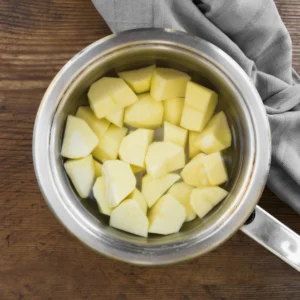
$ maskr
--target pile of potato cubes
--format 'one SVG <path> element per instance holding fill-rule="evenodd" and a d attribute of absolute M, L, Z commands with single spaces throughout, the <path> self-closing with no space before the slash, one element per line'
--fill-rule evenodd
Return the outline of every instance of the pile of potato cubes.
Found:
<path fill-rule="evenodd" d="M 229 180 L 220 151 L 230 147 L 232 138 L 226 116 L 223 111 L 213 115 L 219 98 L 215 92 L 192 81 L 190 76 L 180 71 L 169 68 L 160 68 L 153 65 L 145 68 L 117 73 L 120 78 L 104 77 L 93 83 L 88 92 L 90 107 L 79 107 L 75 116 L 68 115 L 62 146 L 61 155 L 68 159 L 63 165 L 77 192 L 83 198 L 94 196 L 101 213 L 110 216 L 110 226 L 144 237 L 149 233 L 162 234 L 171 234 L 179 231 L 183 223 L 194 219 L 198 215 L 201 219 L 216 205 L 227 196 L 228 192 L 218 186 Z M 163 125 L 163 141 L 153 141 L 154 131 Z M 136 174 L 143 172 L 141 191 L 136 188 Z"/>

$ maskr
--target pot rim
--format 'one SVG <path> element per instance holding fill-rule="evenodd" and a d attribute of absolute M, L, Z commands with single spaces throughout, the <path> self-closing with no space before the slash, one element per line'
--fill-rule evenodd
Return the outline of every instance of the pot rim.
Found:
<path fill-rule="evenodd" d="M 262 101 L 256 89 L 246 74 L 234 60 L 219 48 L 197 37 L 178 31 L 166 29 L 136 29 L 111 35 L 93 43 L 74 56 L 57 74 L 49 86 L 40 105 L 35 122 L 33 137 L 33 159 L 35 172 L 40 189 L 48 205 L 53 212 L 69 231 L 85 244 L 94 250 L 102 254 L 115 259 L 140 265 L 161 265 L 180 262 L 210 251 L 225 241 L 242 226 L 254 209 L 264 188 L 269 170 L 271 154 L 270 128 Z M 218 228 L 206 238 L 205 245 L 197 242 L 187 248 L 183 242 L 184 251 L 173 253 L 162 252 L 159 257 L 151 253 L 151 248 L 140 248 L 142 253 L 138 253 L 122 242 L 115 244 L 105 240 L 105 237 L 98 237 L 93 229 L 94 223 L 90 227 L 82 223 L 68 204 L 61 200 L 62 194 L 58 191 L 51 169 L 51 160 L 48 155 L 50 142 L 51 130 L 55 113 L 60 101 L 76 77 L 91 64 L 101 56 L 106 54 L 113 50 L 116 51 L 129 45 L 138 45 L 143 43 L 152 44 L 174 45 L 206 59 L 223 72 L 232 82 L 236 87 L 235 82 L 240 83 L 238 88 L 246 99 L 252 99 L 246 103 L 251 113 L 255 147 L 252 161 L 253 165 L 242 199 L 233 214 L 222 223 L 222 227 Z"/>

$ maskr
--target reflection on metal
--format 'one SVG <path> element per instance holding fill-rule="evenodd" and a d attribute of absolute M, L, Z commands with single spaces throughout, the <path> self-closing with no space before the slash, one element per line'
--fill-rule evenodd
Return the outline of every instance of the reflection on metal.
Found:
<path fill-rule="evenodd" d="M 252 238 L 283 260 L 300 272 L 300 236 L 298 235 L 286 226 L 280 222 L 260 207 L 258 205 L 255 210 L 255 216 L 254 220 L 250 223 L 242 227 L 241 230 L 246 234 Z"/>

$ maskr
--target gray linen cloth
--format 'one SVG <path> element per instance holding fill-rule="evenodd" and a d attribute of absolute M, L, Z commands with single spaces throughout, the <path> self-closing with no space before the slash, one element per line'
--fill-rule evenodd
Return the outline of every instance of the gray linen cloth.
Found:
<path fill-rule="evenodd" d="M 292 67 L 292 44 L 289 34 L 280 17 L 273 0 L 204 0 L 200 1 L 184 0 L 92 0 L 95 6 L 104 18 L 113 32 L 117 32 L 135 28 L 171 28 L 190 33 L 200 37 L 214 44 L 223 50 L 238 62 L 255 85 L 265 105 L 272 131 L 272 159 L 271 170 L 268 181 L 268 186 L 276 195 L 300 213 L 300 78 Z"/>

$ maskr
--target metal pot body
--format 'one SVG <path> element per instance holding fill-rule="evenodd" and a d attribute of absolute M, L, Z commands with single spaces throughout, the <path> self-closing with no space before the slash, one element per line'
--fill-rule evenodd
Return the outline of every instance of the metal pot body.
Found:
<path fill-rule="evenodd" d="M 67 229 L 85 244 L 100 253 L 118 260 L 141 265 L 158 265 L 176 263 L 201 255 L 220 245 L 242 226 L 254 209 L 264 188 L 269 169 L 271 144 L 269 125 L 261 99 L 248 77 L 235 61 L 217 47 L 196 37 L 175 31 L 159 29 L 142 29 L 129 31 L 107 37 L 92 44 L 80 52 L 67 63 L 52 81 L 41 103 L 36 119 L 33 142 L 33 156 L 36 175 L 42 192 L 50 208 Z M 193 81 L 201 83 L 215 90 L 219 95 L 219 103 L 218 110 L 224 110 L 228 117 L 234 137 L 233 147 L 224 153 L 230 176 L 226 188 L 230 193 L 226 199 L 202 220 L 198 219 L 184 224 L 180 232 L 169 236 L 151 236 L 147 238 L 136 237 L 108 226 L 108 219 L 98 213 L 96 205 L 93 201 L 80 199 L 73 189 L 64 171 L 60 153 L 62 137 L 67 115 L 75 113 L 79 105 L 87 104 L 87 91 L 90 85 L 105 74 L 114 76 L 115 72 L 149 65 L 155 63 L 159 66 L 171 67 L 190 73 Z"/>

